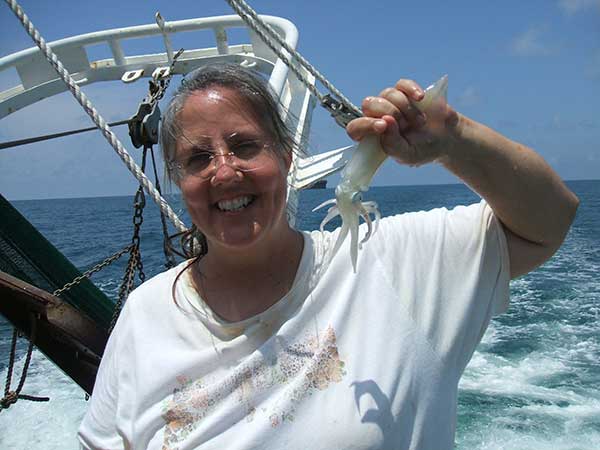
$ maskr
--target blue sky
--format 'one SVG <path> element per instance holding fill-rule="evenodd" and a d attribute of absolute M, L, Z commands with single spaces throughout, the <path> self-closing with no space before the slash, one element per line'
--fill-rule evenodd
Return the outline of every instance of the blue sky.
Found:
<path fill-rule="evenodd" d="M 600 0 L 542 0 L 490 2 L 474 1 L 284 1 L 250 0 L 250 4 L 260 13 L 286 17 L 296 24 L 300 33 L 299 50 L 356 104 L 402 78 L 412 78 L 425 86 L 445 74 L 449 75 L 449 102 L 460 112 L 536 149 L 565 179 L 600 179 L 600 175 Z M 0 192 L 9 199 L 48 198 L 123 195 L 134 193 L 136 183 L 98 132 L 0 151 Z M 167 20 L 172 20 L 233 13 L 222 0 L 184 1 L 59 1 L 21 0 L 22 7 L 48 41 L 97 30 L 152 23 L 158 9 Z M 15 113 L 0 121 L 0 142 L 86 126 L 91 122 L 69 93 L 64 93 Z M 89 85 L 83 89 L 108 121 L 131 117 L 146 90 L 145 80 L 126 87 L 119 82 Z M 458 180 L 435 165 L 412 170 L 387 162 L 376 176 L 373 185 L 453 183 Z M 34 45 L 4 3 L 0 7 L 0 52 L 2 56 Z M 319 109 L 315 114 L 311 147 L 316 153 L 349 144 L 347 136 Z M 14 73 L 0 73 L 0 91 L 17 84 Z M 117 133 L 131 154 L 139 154 L 129 143 L 125 129 Z"/>

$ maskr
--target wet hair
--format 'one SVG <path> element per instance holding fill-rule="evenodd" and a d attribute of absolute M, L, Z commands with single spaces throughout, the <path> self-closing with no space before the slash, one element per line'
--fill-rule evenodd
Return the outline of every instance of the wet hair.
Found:
<path fill-rule="evenodd" d="M 176 157 L 178 140 L 182 137 L 182 129 L 179 122 L 179 115 L 190 96 L 197 92 L 212 88 L 226 88 L 236 92 L 241 100 L 240 107 L 268 134 L 272 144 L 269 147 L 281 161 L 287 161 L 298 148 L 293 132 L 280 115 L 280 105 L 267 82 L 259 73 L 235 64 L 216 64 L 201 67 L 186 75 L 178 89 L 173 96 L 162 116 L 160 132 L 160 144 L 165 165 L 165 169 L 168 179 L 178 184 L 180 175 L 173 167 Z M 173 298 L 176 304 L 175 286 L 181 274 L 191 267 L 208 252 L 206 237 L 194 225 L 187 231 L 179 234 L 183 251 L 182 256 L 193 259 L 177 276 L 172 286 Z"/>
<path fill-rule="evenodd" d="M 282 160 L 289 157 L 297 148 L 291 129 L 286 124 L 279 113 L 279 104 L 272 92 L 267 82 L 259 73 L 235 64 L 217 64 L 201 67 L 186 75 L 162 116 L 160 135 L 160 144 L 165 164 L 165 168 L 168 178 L 177 184 L 179 175 L 172 167 L 176 154 L 178 141 L 182 136 L 178 117 L 189 97 L 196 92 L 217 87 L 226 88 L 236 92 L 241 97 L 241 107 L 246 110 L 262 129 L 267 132 L 273 143 L 272 149 Z"/>

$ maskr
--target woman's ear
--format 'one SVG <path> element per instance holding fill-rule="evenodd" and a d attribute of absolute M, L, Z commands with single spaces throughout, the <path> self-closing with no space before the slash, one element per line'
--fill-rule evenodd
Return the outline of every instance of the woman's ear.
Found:
<path fill-rule="evenodd" d="M 286 171 L 289 172 L 293 159 L 292 151 L 287 151 L 284 156 Z"/>
<path fill-rule="evenodd" d="M 290 152 L 286 152 L 282 154 L 282 157 L 276 159 L 278 160 L 281 171 L 281 172 L 287 176 L 289 173 L 291 166 L 293 158 L 292 157 L 292 153 Z"/>

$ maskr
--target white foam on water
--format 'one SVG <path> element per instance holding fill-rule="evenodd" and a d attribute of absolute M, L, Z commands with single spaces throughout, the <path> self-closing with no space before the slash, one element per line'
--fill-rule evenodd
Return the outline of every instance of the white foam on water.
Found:
<path fill-rule="evenodd" d="M 512 283 L 512 307 L 501 321 L 493 321 L 465 372 L 460 384 L 461 392 L 477 395 L 482 401 L 482 405 L 464 404 L 471 414 L 475 414 L 468 426 L 460 430 L 458 450 L 600 450 L 600 391 L 597 383 L 600 358 L 600 278 L 590 273 L 590 267 L 579 267 L 570 272 L 559 275 L 567 278 L 559 291 L 539 289 L 546 279 L 554 281 L 557 274 L 540 271 Z M 500 351 L 512 338 L 525 343 L 531 338 L 529 353 Z M 565 259 L 577 258 L 568 254 L 548 265 L 544 269 L 560 268 Z M 581 260 L 575 265 L 585 265 Z"/>
<path fill-rule="evenodd" d="M 600 441 L 600 393 L 590 388 L 579 393 L 567 388 L 554 388 L 536 384 L 539 380 L 566 373 L 570 367 L 563 361 L 542 353 L 534 353 L 516 362 L 498 355 L 476 352 L 460 383 L 461 392 L 487 396 L 495 400 L 486 412 L 486 406 L 477 406 L 479 418 L 460 434 L 457 450 L 598 450 Z M 523 406 L 515 406 L 522 402 Z"/>
<path fill-rule="evenodd" d="M 598 450 L 598 442 L 600 442 L 600 433 L 592 433 L 584 435 L 564 435 L 558 436 L 554 434 L 545 436 L 527 434 L 509 429 L 489 428 L 479 431 L 472 435 L 470 439 L 463 442 L 457 449 L 472 450 Z"/>
<path fill-rule="evenodd" d="M 34 349 L 30 366 L 22 394 L 51 397 L 49 402 L 34 402 L 23 400 L 19 401 L 0 413 L 0 448 L 4 449 L 25 450 L 60 450 L 79 449 L 76 433 L 87 407 L 83 391 L 68 377 L 38 351 Z M 15 363 L 13 375 L 12 390 L 17 388 L 25 358 L 23 357 Z M 0 380 L 5 381 L 7 373 L 7 369 L 0 371 Z"/>
<path fill-rule="evenodd" d="M 532 354 L 518 361 L 512 361 L 498 355 L 476 352 L 462 378 L 459 386 L 461 390 L 493 395 L 516 396 L 551 401 L 561 401 L 578 402 L 583 400 L 580 396 L 571 392 L 549 388 L 535 384 L 537 380 L 563 373 L 568 372 L 568 367 L 561 361 L 546 355 L 538 354 Z"/>
<path fill-rule="evenodd" d="M 116 279 L 111 279 L 109 280 L 101 280 L 95 281 L 95 285 L 106 295 L 110 298 L 114 299 L 118 297 L 120 286 L 120 281 Z"/>
<path fill-rule="evenodd" d="M 527 405 L 519 409 L 520 412 L 527 412 L 538 415 L 542 414 L 565 420 L 565 421 L 571 425 L 569 428 L 575 428 L 586 422 L 587 419 L 596 420 L 600 419 L 600 399 L 587 399 L 584 404 L 579 404 L 564 406 L 560 406 L 556 404 L 546 405 Z"/>

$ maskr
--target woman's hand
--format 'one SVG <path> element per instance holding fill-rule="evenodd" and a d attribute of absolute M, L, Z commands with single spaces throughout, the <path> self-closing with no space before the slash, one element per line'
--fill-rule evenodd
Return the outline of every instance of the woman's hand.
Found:
<path fill-rule="evenodd" d="M 422 88 L 413 80 L 400 79 L 395 86 L 384 89 L 377 97 L 368 97 L 363 100 L 362 106 L 364 117 L 358 118 L 350 122 L 347 127 L 348 134 L 354 140 L 359 141 L 368 134 L 376 134 L 380 136 L 381 144 L 384 151 L 400 163 L 413 166 L 417 166 L 434 161 L 444 156 L 449 149 L 455 145 L 459 120 L 459 115 L 449 106 L 444 102 L 434 103 L 426 108 L 425 112 L 421 112 L 417 106 L 423 99 L 425 94 Z"/>

